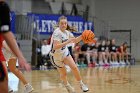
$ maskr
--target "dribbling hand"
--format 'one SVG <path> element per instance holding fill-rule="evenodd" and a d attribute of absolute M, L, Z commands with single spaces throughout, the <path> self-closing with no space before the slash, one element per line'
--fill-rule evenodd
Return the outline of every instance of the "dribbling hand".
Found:
<path fill-rule="evenodd" d="M 19 66 L 27 71 L 31 71 L 31 67 L 27 62 L 25 58 L 24 57 L 22 58 L 18 58 L 18 60 Z"/>

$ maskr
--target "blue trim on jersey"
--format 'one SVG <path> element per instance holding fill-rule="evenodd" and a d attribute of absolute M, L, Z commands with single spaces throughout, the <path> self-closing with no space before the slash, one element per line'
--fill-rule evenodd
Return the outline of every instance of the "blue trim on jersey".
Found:
<path fill-rule="evenodd" d="M 70 54 L 69 52 L 67 56 L 71 55 Z"/>

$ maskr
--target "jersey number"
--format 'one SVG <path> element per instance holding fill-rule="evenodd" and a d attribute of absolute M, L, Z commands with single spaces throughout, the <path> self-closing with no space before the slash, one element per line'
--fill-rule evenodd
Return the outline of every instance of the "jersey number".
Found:
<path fill-rule="evenodd" d="M 60 49 L 63 50 L 67 47 L 65 46 L 64 46 Z M 68 40 L 69 39 L 64 39 L 66 40 L 62 40 L 62 43 Z"/>

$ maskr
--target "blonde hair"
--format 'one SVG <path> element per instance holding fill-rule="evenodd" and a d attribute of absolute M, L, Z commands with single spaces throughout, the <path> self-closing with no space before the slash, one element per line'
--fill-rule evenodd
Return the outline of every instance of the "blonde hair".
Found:
<path fill-rule="evenodd" d="M 66 30 L 67 30 L 71 32 L 77 32 L 77 31 L 75 26 L 71 26 L 67 24 L 67 26 Z M 60 16 L 58 20 L 58 23 L 61 21 L 59 20 L 66 19 L 67 21 L 67 17 L 64 16 Z M 58 25 L 53 25 L 54 30 L 55 29 L 59 27 Z"/>
<path fill-rule="evenodd" d="M 63 16 L 60 16 L 58 20 L 58 24 L 60 21 L 60 20 L 65 19 L 67 20 L 67 17 Z"/>

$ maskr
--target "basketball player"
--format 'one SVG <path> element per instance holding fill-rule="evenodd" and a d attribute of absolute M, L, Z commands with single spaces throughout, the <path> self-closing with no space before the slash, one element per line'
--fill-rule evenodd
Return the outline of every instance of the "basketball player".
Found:
<path fill-rule="evenodd" d="M 76 38 L 69 38 L 67 29 L 67 18 L 65 16 L 61 16 L 58 21 L 59 23 L 59 27 L 53 32 L 51 41 L 52 47 L 51 51 L 50 56 L 52 63 L 57 69 L 60 75 L 60 80 L 61 78 L 62 82 L 68 91 L 70 93 L 75 93 L 75 92 L 74 88 L 70 85 L 67 79 L 66 71 L 65 66 L 66 65 L 68 65 L 71 69 L 75 77 L 78 82 L 79 85 L 84 92 L 87 92 L 89 89 L 88 88 L 83 82 L 81 78 L 80 73 L 73 59 L 68 50 L 67 45 L 67 44 L 72 43 L 76 43 L 78 42 L 83 38 L 80 36 Z"/>
<path fill-rule="evenodd" d="M 67 34 L 69 38 L 74 38 L 74 36 L 72 32 L 77 32 L 76 28 L 74 27 L 76 26 L 69 26 L 67 23 L 67 27 L 66 30 L 68 30 L 68 34 Z M 73 51 L 75 44 L 74 43 L 71 43 L 67 44 L 67 45 L 69 52 L 73 59 L 75 58 L 73 54 L 74 51 Z M 69 72 L 71 71 L 70 67 L 67 65 L 65 65 L 66 71 Z M 56 29 L 60 26 L 56 25 L 53 25 L 55 26 L 52 28 Z M 77 66 L 77 61 L 76 64 Z"/>
<path fill-rule="evenodd" d="M 16 43 L 16 41 L 13 34 L 12 33 L 11 31 L 10 33 L 10 10 L 8 5 L 7 4 L 6 2 L 5 4 L 5 0 L 0 0 L 0 36 L 1 34 L 0 39 L 1 37 L 0 42 L 0 48 L 2 48 L 3 37 L 4 39 L 7 43 L 9 47 L 10 47 L 13 52 L 17 57 L 19 65 L 21 68 L 25 68 L 28 71 L 32 70 L 31 69 L 30 65 L 29 65 L 19 49 Z M 4 62 L 5 62 L 5 60 L 4 56 L 2 52 L 2 49 L 0 49 L 0 92 L 7 93 L 8 93 L 8 82 L 7 73 L 6 66 Z"/>
<path fill-rule="evenodd" d="M 3 49 L 4 57 L 5 57 L 8 64 L 8 67 L 13 74 L 14 74 L 21 80 L 25 87 L 25 93 L 29 93 L 33 91 L 33 88 L 32 87 L 27 81 L 23 75 L 21 71 L 20 71 L 16 68 L 17 58 L 12 52 L 11 49 L 10 49 L 5 41 L 3 41 Z M 9 91 L 13 91 L 11 90 L 9 89 Z"/>

